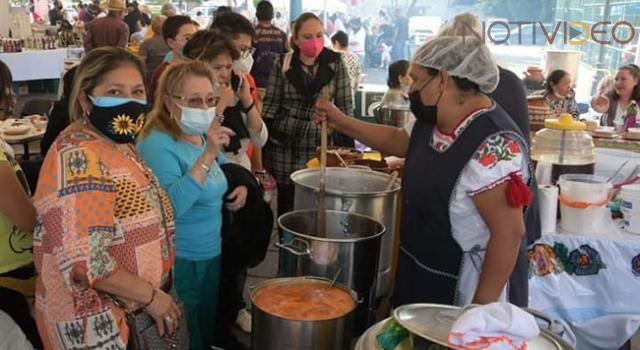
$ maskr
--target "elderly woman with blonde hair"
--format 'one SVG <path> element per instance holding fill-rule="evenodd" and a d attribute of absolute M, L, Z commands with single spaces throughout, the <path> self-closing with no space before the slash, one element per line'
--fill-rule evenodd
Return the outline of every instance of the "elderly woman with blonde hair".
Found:
<path fill-rule="evenodd" d="M 226 162 L 222 148 L 229 144 L 233 131 L 221 125 L 220 116 L 233 101 L 234 95 L 230 87 L 220 87 L 216 96 L 214 73 L 207 63 L 199 61 L 189 61 L 171 65 L 163 74 L 156 95 L 156 99 L 148 121 L 139 138 L 137 148 L 144 161 L 152 168 L 173 204 L 176 220 L 177 255 L 175 265 L 175 281 L 178 295 L 183 302 L 188 323 L 191 350 L 209 349 L 213 342 L 212 332 L 215 326 L 219 291 L 222 244 L 221 238 L 223 205 L 233 211 L 241 209 L 245 203 L 248 189 L 244 186 L 235 187 L 225 196 L 230 184 L 220 166 Z"/>

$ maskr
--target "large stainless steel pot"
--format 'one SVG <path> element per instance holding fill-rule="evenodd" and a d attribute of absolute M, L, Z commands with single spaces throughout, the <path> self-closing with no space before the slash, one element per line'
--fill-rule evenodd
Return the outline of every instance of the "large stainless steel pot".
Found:
<path fill-rule="evenodd" d="M 380 107 L 379 111 L 380 115 L 380 120 L 381 124 L 402 128 L 413 118 L 413 115 L 408 107 L 404 107 L 393 105 L 386 105 Z"/>
<path fill-rule="evenodd" d="M 267 350 L 349 350 L 352 338 L 352 321 L 353 311 L 334 319 L 318 321 L 302 321 L 283 318 L 266 312 L 255 305 L 254 297 L 261 288 L 276 284 L 282 284 L 289 285 L 312 282 L 321 282 L 330 285 L 331 280 L 314 277 L 299 277 L 295 278 L 280 278 L 265 281 L 251 288 L 252 312 L 252 349 Z M 337 283 L 333 286 L 349 292 L 357 304 L 357 294 L 345 287 Z"/>
<path fill-rule="evenodd" d="M 376 292 L 377 297 L 390 295 L 391 279 L 391 270 L 395 232 L 397 198 L 400 188 L 400 183 L 399 179 L 387 191 L 387 186 L 392 179 L 390 175 L 365 169 L 341 168 L 327 168 L 326 177 L 326 187 L 325 208 L 366 215 L 378 219 L 386 228 L 387 232 L 382 239 L 378 269 Z M 319 169 L 304 169 L 291 174 L 291 178 L 295 185 L 295 193 L 294 206 L 295 210 L 318 208 Z"/>
<path fill-rule="evenodd" d="M 356 325 L 355 330 L 358 334 L 375 321 L 375 293 L 378 261 L 382 236 L 385 231 L 384 225 L 372 218 L 358 214 L 327 210 L 326 215 L 326 233 L 321 236 L 316 231 L 317 210 L 298 210 L 283 215 L 277 220 L 281 233 L 281 242 L 277 243 L 282 257 L 280 271 L 280 276 L 319 276 L 333 279 L 353 290 L 359 295 L 361 303 L 355 312 L 354 321 Z"/>

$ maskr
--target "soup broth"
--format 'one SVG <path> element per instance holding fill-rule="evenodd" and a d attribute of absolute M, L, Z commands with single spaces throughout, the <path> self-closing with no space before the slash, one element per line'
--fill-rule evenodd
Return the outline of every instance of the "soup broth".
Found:
<path fill-rule="evenodd" d="M 304 321 L 318 321 L 334 319 L 341 317 L 352 311 L 355 307 L 355 303 L 351 295 L 343 289 L 335 287 L 330 288 L 326 283 L 318 282 L 305 282 L 301 283 L 293 283 L 269 285 L 261 288 L 256 292 L 253 298 L 254 305 L 267 313 L 288 319 Z"/>

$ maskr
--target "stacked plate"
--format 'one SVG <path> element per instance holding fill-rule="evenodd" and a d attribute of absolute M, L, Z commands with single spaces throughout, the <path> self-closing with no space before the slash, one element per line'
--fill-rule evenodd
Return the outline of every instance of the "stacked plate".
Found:
<path fill-rule="evenodd" d="M 592 136 L 595 138 L 611 139 L 615 137 L 617 133 L 616 132 L 614 128 L 615 127 L 599 127 L 592 131 Z"/>
<path fill-rule="evenodd" d="M 629 128 L 624 138 L 631 141 L 640 141 L 640 128 Z"/>

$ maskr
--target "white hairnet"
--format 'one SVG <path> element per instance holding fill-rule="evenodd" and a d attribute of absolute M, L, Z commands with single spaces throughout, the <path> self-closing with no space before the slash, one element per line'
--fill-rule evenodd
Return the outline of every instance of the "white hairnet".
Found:
<path fill-rule="evenodd" d="M 438 36 L 419 48 L 415 53 L 412 62 L 417 65 L 438 70 L 446 69 L 449 75 L 460 78 L 464 78 L 478 85 L 480 90 L 485 93 L 490 93 L 494 91 L 498 84 L 499 80 L 499 74 L 498 67 L 492 55 L 486 45 L 481 41 L 474 37 L 444 36 Z"/>

